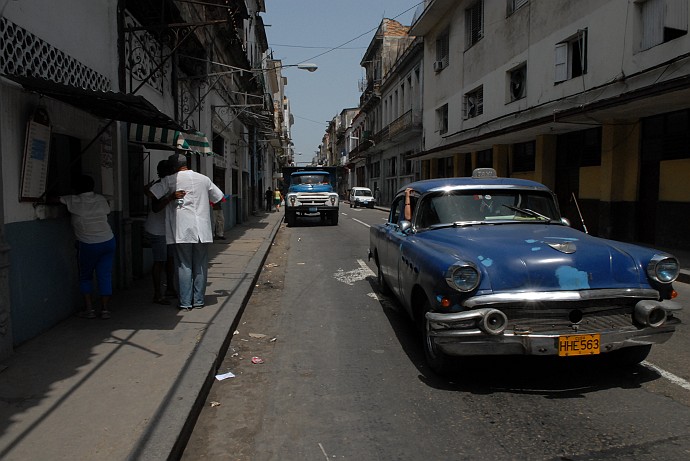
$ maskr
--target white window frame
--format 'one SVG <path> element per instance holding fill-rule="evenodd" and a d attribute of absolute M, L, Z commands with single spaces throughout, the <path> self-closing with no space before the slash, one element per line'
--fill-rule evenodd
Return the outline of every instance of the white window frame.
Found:
<path fill-rule="evenodd" d="M 440 70 L 448 66 L 449 64 L 449 56 L 450 38 L 450 34 L 448 29 L 447 29 L 436 37 L 436 61 L 442 63 L 441 66 L 442 66 Z"/>
<path fill-rule="evenodd" d="M 470 119 L 475 118 L 483 114 L 483 86 L 479 86 L 479 87 L 465 94 L 463 101 L 463 118 L 466 120 Z M 470 101 L 474 99 L 475 108 L 475 112 L 471 114 L 471 106 Z"/>
<path fill-rule="evenodd" d="M 573 54 L 576 49 L 574 44 L 579 43 L 581 52 L 580 60 L 581 62 L 581 74 L 576 76 L 581 76 L 587 73 L 587 29 L 581 29 L 573 37 L 563 42 L 556 44 L 554 51 L 554 82 L 559 83 L 573 78 Z"/>
<path fill-rule="evenodd" d="M 507 72 L 507 76 L 508 102 L 516 101 L 522 99 L 526 97 L 527 73 L 527 67 L 526 62 L 524 62 Z M 514 96 L 512 87 L 513 83 L 513 79 L 517 72 L 521 72 L 523 76 L 523 84 L 522 95 L 518 97 Z"/>
<path fill-rule="evenodd" d="M 441 135 L 448 133 L 448 125 L 449 121 L 448 116 L 448 104 L 446 103 L 438 108 L 436 111 L 436 131 Z"/>
<path fill-rule="evenodd" d="M 515 12 L 522 7 L 527 4 L 529 0 L 507 0 L 508 4 L 507 6 L 508 14 L 509 15 L 513 14 Z"/>

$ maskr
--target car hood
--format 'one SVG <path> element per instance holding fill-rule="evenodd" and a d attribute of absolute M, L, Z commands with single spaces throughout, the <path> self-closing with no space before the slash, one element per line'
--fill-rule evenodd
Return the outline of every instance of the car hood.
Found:
<path fill-rule="evenodd" d="M 416 234 L 437 251 L 451 255 L 460 260 L 467 260 L 476 263 L 483 271 L 488 280 L 484 280 L 480 288 L 499 292 L 532 290 L 547 291 L 634 287 L 646 284 L 646 275 L 641 274 L 641 265 L 630 251 L 630 245 L 591 236 L 566 226 L 537 224 L 501 224 L 431 230 Z"/>

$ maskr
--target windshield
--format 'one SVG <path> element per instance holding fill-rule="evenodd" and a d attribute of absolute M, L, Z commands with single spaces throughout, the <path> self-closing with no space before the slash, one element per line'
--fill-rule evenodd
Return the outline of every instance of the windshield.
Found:
<path fill-rule="evenodd" d="M 319 184 L 329 184 L 329 175 L 327 174 L 322 175 L 318 174 L 314 174 L 312 175 L 296 175 L 292 177 L 292 184 L 310 184 L 314 185 Z"/>
<path fill-rule="evenodd" d="M 355 190 L 354 195 L 359 196 L 367 196 L 371 197 L 372 196 L 372 192 L 369 190 Z"/>
<path fill-rule="evenodd" d="M 417 212 L 416 224 L 418 228 L 426 228 L 441 225 L 469 223 L 506 222 L 539 222 L 560 221 L 560 216 L 552 197 L 548 192 L 519 190 L 505 190 L 455 191 L 427 196 L 420 203 Z"/>

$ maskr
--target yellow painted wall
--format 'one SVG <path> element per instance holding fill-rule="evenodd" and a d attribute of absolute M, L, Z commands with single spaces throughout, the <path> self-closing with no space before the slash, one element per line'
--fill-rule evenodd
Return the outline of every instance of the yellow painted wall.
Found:
<path fill-rule="evenodd" d="M 515 173 L 511 173 L 511 178 L 521 179 L 530 180 L 535 180 L 534 176 L 534 172 L 513 172 Z"/>
<path fill-rule="evenodd" d="M 463 176 L 463 164 L 461 160 L 464 158 L 463 154 L 457 153 L 453 155 L 453 163 L 454 177 L 459 177 Z"/>
<path fill-rule="evenodd" d="M 600 199 L 607 202 L 626 201 L 632 202 L 636 200 L 638 187 L 640 146 L 639 138 L 640 134 L 640 124 L 635 121 L 630 123 L 609 125 L 603 125 L 602 130 L 602 147 L 600 180 Z"/>
<path fill-rule="evenodd" d="M 553 135 L 540 135 L 536 137 L 536 148 L 534 180 L 542 183 L 552 190 L 555 190 L 555 171 L 557 148 L 557 138 Z"/>
<path fill-rule="evenodd" d="M 660 174 L 659 197 L 659 201 L 680 202 L 690 202 L 690 159 L 662 161 L 660 164 Z"/>
<path fill-rule="evenodd" d="M 509 149 L 509 145 L 494 145 L 492 151 L 493 149 L 493 165 L 499 177 L 508 177 L 509 175 L 508 167 Z"/>
<path fill-rule="evenodd" d="M 595 199 L 597 200 L 601 198 L 601 175 L 602 167 L 595 166 L 593 167 L 584 167 L 580 168 L 579 195 L 579 199 Z"/>

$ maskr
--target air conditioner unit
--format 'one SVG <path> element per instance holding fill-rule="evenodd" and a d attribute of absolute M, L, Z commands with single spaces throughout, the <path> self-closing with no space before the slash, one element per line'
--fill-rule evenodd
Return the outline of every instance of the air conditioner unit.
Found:
<path fill-rule="evenodd" d="M 433 64 L 433 68 L 435 72 L 437 72 L 441 71 L 444 67 L 444 61 L 435 61 Z"/>

